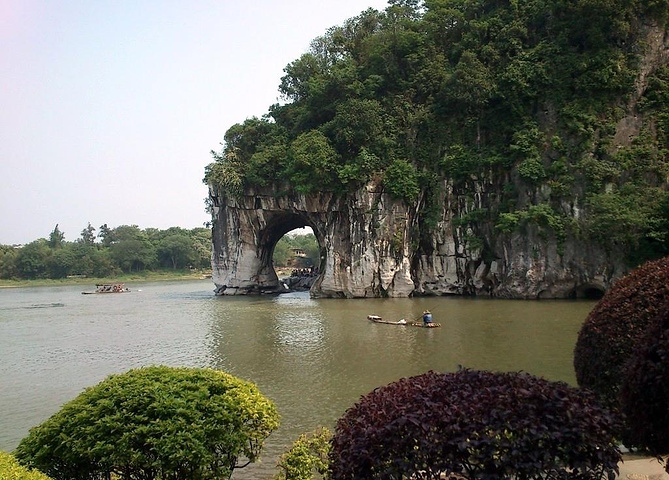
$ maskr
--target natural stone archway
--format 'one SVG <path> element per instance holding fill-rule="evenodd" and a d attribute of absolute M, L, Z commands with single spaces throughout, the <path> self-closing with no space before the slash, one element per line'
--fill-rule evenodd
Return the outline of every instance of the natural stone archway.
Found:
<path fill-rule="evenodd" d="M 410 269 L 407 235 L 412 217 L 404 206 L 391 200 L 372 184 L 350 195 L 336 195 L 329 191 L 307 196 L 298 194 L 281 194 L 274 188 L 250 190 L 240 197 L 227 197 L 212 190 L 210 194 L 213 211 L 213 279 L 219 294 L 278 293 L 284 291 L 272 266 L 272 254 L 277 241 L 286 233 L 296 228 L 307 226 L 312 228 L 321 249 L 320 273 L 311 289 L 312 296 L 347 297 L 409 296 L 414 290 Z"/>

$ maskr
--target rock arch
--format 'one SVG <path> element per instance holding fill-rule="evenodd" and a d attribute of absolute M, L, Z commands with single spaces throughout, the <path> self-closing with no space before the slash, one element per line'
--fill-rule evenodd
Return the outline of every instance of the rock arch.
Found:
<path fill-rule="evenodd" d="M 241 197 L 229 197 L 214 190 L 210 191 L 213 212 L 213 277 L 217 294 L 232 295 L 259 293 L 279 293 L 285 290 L 277 277 L 272 265 L 272 256 L 275 245 L 284 234 L 296 228 L 308 226 L 313 229 L 321 250 L 320 272 L 311 289 L 311 295 L 315 297 L 353 297 L 408 296 L 414 291 L 406 237 L 411 216 L 405 207 L 393 202 L 372 184 L 352 195 L 337 195 L 332 192 L 321 192 L 307 196 L 298 194 L 281 194 L 276 187 L 249 190 Z"/>

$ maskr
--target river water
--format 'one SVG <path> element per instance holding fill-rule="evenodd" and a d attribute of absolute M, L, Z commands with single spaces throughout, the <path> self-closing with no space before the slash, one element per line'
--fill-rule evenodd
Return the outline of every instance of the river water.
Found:
<path fill-rule="evenodd" d="M 214 297 L 211 280 L 195 281 L 128 284 L 133 292 L 117 295 L 81 295 L 82 286 L 0 289 L 0 450 L 11 451 L 27 433 L 87 387 L 97 384 L 109 374 L 147 365 L 213 367 L 254 382 L 264 395 L 275 401 L 283 420 L 280 428 L 267 439 L 261 462 L 235 472 L 233 479 L 268 479 L 273 476 L 277 457 L 301 434 L 322 425 L 332 427 L 344 411 L 370 390 L 403 377 L 420 374 L 430 370 L 450 373 L 460 366 L 501 371 L 525 371 L 549 379 L 576 384 L 571 359 L 579 327 L 595 304 L 591 301 L 514 301 L 447 297 L 406 299 L 368 299 L 362 300 L 310 299 L 307 292 L 261 297 Z M 428 329 L 370 323 L 366 314 L 380 315 L 389 320 L 415 319 L 428 308 L 443 328 Z"/>

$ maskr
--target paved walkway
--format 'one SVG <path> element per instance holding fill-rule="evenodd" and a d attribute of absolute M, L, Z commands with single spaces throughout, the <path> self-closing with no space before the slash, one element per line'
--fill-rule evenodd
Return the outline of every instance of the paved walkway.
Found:
<path fill-rule="evenodd" d="M 669 480 L 669 476 L 664 469 L 663 465 L 653 458 L 623 455 L 623 463 L 620 464 L 620 474 L 618 478 L 625 480 Z"/>

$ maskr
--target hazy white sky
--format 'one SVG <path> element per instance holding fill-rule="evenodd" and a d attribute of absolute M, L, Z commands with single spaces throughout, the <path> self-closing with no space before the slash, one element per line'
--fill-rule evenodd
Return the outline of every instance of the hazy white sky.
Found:
<path fill-rule="evenodd" d="M 76 240 L 89 221 L 96 228 L 105 223 L 112 227 L 135 224 L 142 228 L 197 227 L 209 220 L 203 203 L 208 191 L 202 182 L 205 166 L 211 162 L 210 149 L 219 150 L 224 133 L 232 124 L 266 113 L 269 106 L 278 101 L 278 86 L 285 66 L 306 51 L 311 40 L 367 8 L 385 9 L 388 0 L 48 0 L 0 0 L 0 244 L 26 243 L 49 234 L 57 223 L 68 241 Z"/>

